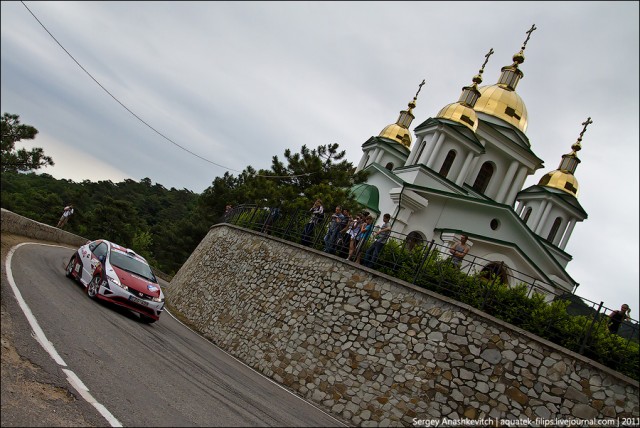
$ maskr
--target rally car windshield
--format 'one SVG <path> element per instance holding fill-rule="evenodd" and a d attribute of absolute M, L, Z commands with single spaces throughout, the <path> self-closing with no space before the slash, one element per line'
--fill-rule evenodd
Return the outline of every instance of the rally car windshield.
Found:
<path fill-rule="evenodd" d="M 130 256 L 117 251 L 111 251 L 110 256 L 110 261 L 112 265 L 147 279 L 154 282 L 157 282 L 156 278 L 148 265 Z"/>

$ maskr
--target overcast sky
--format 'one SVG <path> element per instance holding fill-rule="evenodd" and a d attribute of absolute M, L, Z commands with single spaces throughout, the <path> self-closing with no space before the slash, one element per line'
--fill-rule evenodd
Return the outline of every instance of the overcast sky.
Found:
<path fill-rule="evenodd" d="M 639 153 L 638 68 L 639 2 L 47 2 L 24 2 L 41 24 L 21 2 L 1 2 L 1 111 L 20 115 L 21 121 L 40 130 L 35 140 L 18 143 L 17 147 L 42 147 L 57 165 L 40 170 L 59 178 L 96 181 L 150 178 L 153 183 L 200 193 L 226 171 L 236 174 L 248 166 L 268 169 L 273 155 L 282 156 L 284 151 L 338 142 L 356 166 L 361 156 L 361 144 L 398 118 L 424 78 L 411 130 L 448 104 L 457 101 L 463 86 L 469 85 L 491 47 L 495 52 L 486 66 L 483 85 L 495 84 L 503 66 L 511 64 L 533 23 L 537 27 L 527 45 L 518 91 L 528 109 L 531 149 L 546 165 L 528 178 L 525 187 L 536 184 L 544 174 L 555 169 L 577 139 L 588 116 L 593 120 L 583 138 L 576 175 L 580 186 L 579 201 L 590 217 L 577 225 L 566 249 L 574 258 L 566 270 L 580 285 L 576 294 L 614 309 L 627 302 L 636 320 L 639 312 L 638 246 Z"/>

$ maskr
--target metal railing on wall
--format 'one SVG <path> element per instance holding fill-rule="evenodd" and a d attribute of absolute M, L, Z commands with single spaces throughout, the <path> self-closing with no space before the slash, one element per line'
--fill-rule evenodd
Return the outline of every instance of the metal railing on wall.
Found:
<path fill-rule="evenodd" d="M 622 322 L 617 332 L 611 334 L 608 329 L 613 310 L 604 306 L 602 302 L 597 303 L 571 293 L 558 291 L 556 286 L 497 262 L 468 254 L 458 266 L 453 262 L 448 247 L 412 234 L 407 235 L 392 232 L 378 253 L 372 236 L 355 244 L 343 225 L 331 238 L 328 233 L 333 212 L 325 212 L 323 217 L 314 216 L 307 210 L 282 211 L 278 209 L 244 205 L 233 208 L 219 220 L 332 254 L 344 259 L 351 255 L 349 261 L 354 262 L 470 305 L 480 310 L 638 379 L 637 355 L 634 362 L 622 361 L 629 352 L 636 354 L 639 334 L 638 320 L 630 319 Z M 566 321 L 568 314 L 579 329 L 568 336 L 559 324 Z M 616 347 L 616 352 L 605 353 L 606 357 L 602 356 L 602 343 L 607 341 Z M 565 301 L 566 306 L 550 305 L 553 301 Z"/>

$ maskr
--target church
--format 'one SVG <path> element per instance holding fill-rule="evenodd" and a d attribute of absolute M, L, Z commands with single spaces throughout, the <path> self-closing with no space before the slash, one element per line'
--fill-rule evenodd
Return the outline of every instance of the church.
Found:
<path fill-rule="evenodd" d="M 586 120 L 577 140 L 560 160 L 558 168 L 545 174 L 536 185 L 523 188 L 526 179 L 544 166 L 542 160 L 536 156 L 526 135 L 528 122 L 526 105 L 516 91 L 517 85 L 524 75 L 520 68 L 524 61 L 524 50 L 531 34 L 536 28 L 532 26 L 519 52 L 514 55 L 512 64 L 502 67 L 497 83 L 480 87 L 483 71 L 493 50 L 486 55 L 486 60 L 470 85 L 463 87 L 459 100 L 444 107 L 435 115 L 414 128 L 415 143 L 409 128 L 414 118 L 413 111 L 423 82 L 406 110 L 401 111 L 397 121 L 385 127 L 378 136 L 369 138 L 362 146 L 363 154 L 356 170 L 369 172 L 367 182 L 353 188 L 358 199 L 381 218 L 383 213 L 392 214 L 392 231 L 409 239 L 429 241 L 448 246 L 466 235 L 470 249 L 466 259 L 475 257 L 494 270 L 499 266 L 501 276 L 512 286 L 519 282 L 534 283 L 553 294 L 573 293 L 579 284 L 564 270 L 573 257 L 564 251 L 576 224 L 586 219 L 587 214 L 578 201 L 578 183 L 574 175 L 580 161 L 577 154 L 581 147 L 582 138 L 591 119 Z M 479 270 L 483 267 L 474 265 L 472 269 Z"/>

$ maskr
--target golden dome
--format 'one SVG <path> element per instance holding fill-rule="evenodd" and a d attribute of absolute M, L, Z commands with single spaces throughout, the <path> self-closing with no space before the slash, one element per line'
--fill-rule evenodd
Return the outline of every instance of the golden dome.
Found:
<path fill-rule="evenodd" d="M 390 139 L 399 143 L 409 149 L 412 143 L 412 139 L 409 127 L 415 117 L 413 114 L 413 110 L 416 106 L 417 97 L 422 87 L 425 83 L 424 78 L 415 96 L 408 104 L 408 110 L 401 111 L 396 123 L 388 125 L 380 132 L 379 137 Z"/>
<path fill-rule="evenodd" d="M 481 94 L 476 86 L 482 82 L 482 75 L 489 58 L 494 52 L 492 48 L 485 56 L 485 60 L 477 75 L 473 77 L 471 86 L 466 86 L 462 88 L 462 93 L 457 103 L 450 104 L 441 109 L 436 116 L 437 118 L 448 119 L 459 123 L 467 127 L 475 133 L 478 123 L 477 113 L 473 109 Z"/>
<path fill-rule="evenodd" d="M 474 132 L 476 131 L 478 122 L 477 115 L 475 111 L 471 108 L 461 104 L 462 103 L 452 103 L 441 109 L 436 116 L 437 118 L 448 119 L 459 123 L 466 126 Z"/>
<path fill-rule="evenodd" d="M 479 88 L 481 95 L 477 101 L 474 108 L 476 112 L 481 112 L 499 118 L 516 127 L 525 134 L 528 123 L 528 117 L 526 107 L 522 99 L 515 91 L 504 88 L 499 84 Z"/>
<path fill-rule="evenodd" d="M 410 148 L 412 141 L 410 130 L 401 126 L 396 123 L 387 126 L 380 132 L 379 137 L 387 138 L 397 142 L 408 148 Z"/>
<path fill-rule="evenodd" d="M 579 189 L 578 182 L 574 175 L 580 160 L 577 156 L 577 152 L 581 150 L 581 144 L 583 136 L 589 124 L 593 123 L 590 116 L 586 121 L 582 123 L 583 128 L 576 142 L 571 147 L 572 151 L 570 153 L 563 155 L 559 166 L 557 170 L 548 173 L 541 178 L 538 185 L 548 187 L 559 189 L 576 197 Z"/>
<path fill-rule="evenodd" d="M 544 175 L 539 181 L 538 185 L 558 189 L 577 197 L 579 188 L 577 180 L 573 174 L 562 170 L 555 170 Z"/>

